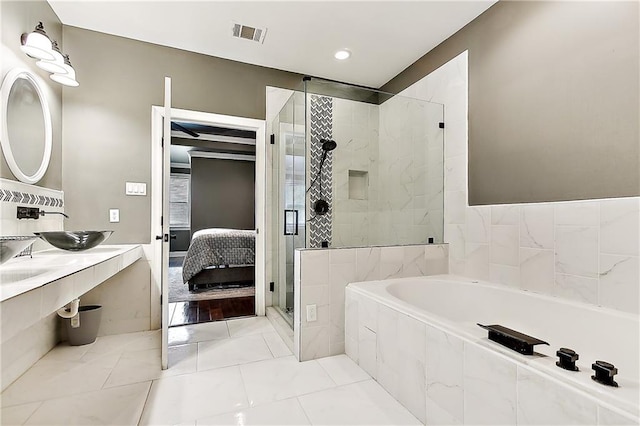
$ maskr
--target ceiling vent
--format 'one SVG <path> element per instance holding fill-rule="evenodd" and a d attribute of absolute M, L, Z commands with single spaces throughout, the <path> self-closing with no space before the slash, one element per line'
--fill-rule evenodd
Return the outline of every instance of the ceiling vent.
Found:
<path fill-rule="evenodd" d="M 257 28 L 245 25 L 234 23 L 233 32 L 233 36 L 239 38 L 255 41 L 263 44 L 267 30 L 266 28 Z"/>

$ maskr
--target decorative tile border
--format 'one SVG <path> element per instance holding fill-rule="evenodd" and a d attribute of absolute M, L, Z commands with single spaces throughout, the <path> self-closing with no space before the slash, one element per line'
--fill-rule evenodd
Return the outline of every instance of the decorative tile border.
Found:
<path fill-rule="evenodd" d="M 333 99 L 329 97 L 310 95 L 310 124 L 309 128 L 310 138 L 310 167 L 311 181 L 318 172 L 323 154 L 321 139 L 331 139 L 333 131 Z M 330 204 L 329 212 L 323 216 L 318 217 L 309 223 L 309 243 L 308 247 L 315 248 L 321 247 L 323 240 L 331 244 L 332 230 L 332 212 L 333 208 L 332 199 L 332 154 L 328 154 L 326 158 L 318 181 L 322 182 L 323 190 L 321 194 L 319 183 L 314 184 L 309 193 L 309 212 L 313 212 L 313 205 L 318 199 L 324 199 Z M 309 214 L 313 218 L 313 213 Z"/>
<path fill-rule="evenodd" d="M 40 206 L 55 207 L 60 208 L 64 206 L 64 193 L 61 191 L 40 187 L 6 179 L 0 179 L 0 203 L 16 203 Z"/>
<path fill-rule="evenodd" d="M 8 202 L 30 204 L 44 206 L 63 207 L 63 200 L 61 199 L 45 196 L 38 196 L 38 195 L 15 191 L 4 190 L 0 189 L 0 202 Z"/>

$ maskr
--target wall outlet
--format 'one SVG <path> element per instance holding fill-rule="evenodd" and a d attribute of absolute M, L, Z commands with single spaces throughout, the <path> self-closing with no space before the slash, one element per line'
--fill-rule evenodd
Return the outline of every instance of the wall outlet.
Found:
<path fill-rule="evenodd" d="M 125 194 L 127 195 L 140 196 L 146 196 L 146 183 L 130 182 L 126 182 Z"/>
<path fill-rule="evenodd" d="M 110 223 L 115 223 L 119 222 L 119 209 L 110 209 L 109 212 Z"/>
<path fill-rule="evenodd" d="M 317 320 L 317 308 L 316 304 L 311 304 L 313 305 L 306 305 L 307 321 L 308 322 L 312 322 Z"/>

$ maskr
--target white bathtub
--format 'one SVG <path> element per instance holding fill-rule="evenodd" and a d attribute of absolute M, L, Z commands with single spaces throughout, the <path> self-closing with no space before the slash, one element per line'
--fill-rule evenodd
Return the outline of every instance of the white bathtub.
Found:
<path fill-rule="evenodd" d="M 358 362 L 422 421 L 428 423 L 431 406 L 432 421 L 453 421 L 462 423 L 541 423 L 626 424 L 638 424 L 639 326 L 638 316 L 453 276 L 439 276 L 353 283 L 347 287 L 345 341 L 348 355 Z M 487 332 L 475 323 L 503 325 L 548 342 L 549 346 L 537 345 L 533 356 L 522 355 L 487 339 Z M 597 360 L 609 361 L 618 368 L 618 388 L 606 387 L 591 380 L 591 364 Z M 571 348 L 581 356 L 578 361 L 579 373 L 557 368 L 555 352 L 561 347 Z M 421 361 L 425 371 L 425 404 L 415 394 L 422 384 L 413 382 L 416 375 L 420 377 Z M 401 349 L 409 345 L 422 350 L 423 327 L 426 353 L 413 356 Z M 402 389 L 406 382 L 415 389 L 410 392 Z M 493 418 L 490 410 L 500 414 Z"/>

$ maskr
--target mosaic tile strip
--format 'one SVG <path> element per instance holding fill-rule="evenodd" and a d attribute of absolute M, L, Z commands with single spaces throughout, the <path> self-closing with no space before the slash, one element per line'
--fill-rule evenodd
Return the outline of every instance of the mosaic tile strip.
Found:
<path fill-rule="evenodd" d="M 333 113 L 333 99 L 329 97 L 310 95 L 310 122 L 309 126 L 310 140 L 310 179 L 314 178 L 318 172 L 323 153 L 321 139 L 332 139 Z M 326 241 L 331 245 L 332 229 L 332 163 L 333 153 L 329 152 L 325 160 L 321 175 L 309 192 L 309 211 L 313 212 L 313 203 L 321 198 L 327 201 L 330 207 L 328 213 L 313 220 L 309 225 L 309 247 L 321 247 L 321 242 Z M 322 191 L 320 191 L 320 180 L 322 184 Z"/>
<path fill-rule="evenodd" d="M 0 202 L 7 202 L 54 207 L 63 207 L 64 204 L 62 199 L 53 197 L 37 195 L 19 191 L 13 191 L 5 189 L 0 189 Z"/>

